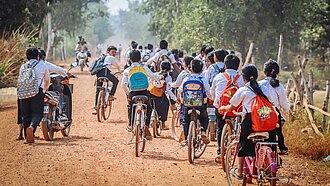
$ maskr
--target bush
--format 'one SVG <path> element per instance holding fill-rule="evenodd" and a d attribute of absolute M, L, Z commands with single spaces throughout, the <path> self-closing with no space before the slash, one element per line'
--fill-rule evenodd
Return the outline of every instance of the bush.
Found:
<path fill-rule="evenodd" d="M 311 134 L 301 132 L 301 129 L 311 126 L 308 119 L 306 114 L 302 111 L 302 112 L 298 113 L 294 116 L 290 116 L 290 120 L 284 127 L 284 131 L 285 141 L 290 151 L 298 155 L 304 156 L 310 159 L 316 160 L 320 160 L 330 154 L 330 147 L 329 143 L 330 139 L 330 135 L 324 133 L 324 138 L 322 138 L 313 133 Z"/>
<path fill-rule="evenodd" d="M 9 33 L 3 33 L 0 38 L 0 88 L 12 86 L 16 86 L 17 79 L 19 71 L 20 66 L 25 60 L 25 53 L 26 49 L 29 45 L 33 37 L 37 32 L 35 31 L 29 31 L 22 27 L 21 27 L 16 30 Z"/>

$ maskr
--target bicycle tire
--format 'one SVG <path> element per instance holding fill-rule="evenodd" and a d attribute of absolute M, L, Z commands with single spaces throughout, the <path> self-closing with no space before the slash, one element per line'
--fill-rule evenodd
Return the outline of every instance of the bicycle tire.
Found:
<path fill-rule="evenodd" d="M 215 124 L 215 123 L 216 122 L 212 121 L 210 122 L 209 123 L 209 131 L 210 135 L 208 136 L 210 136 L 210 140 L 213 141 L 215 141 L 216 135 L 215 127 L 216 129 Z"/>
<path fill-rule="evenodd" d="M 107 101 L 106 105 L 103 106 L 103 113 L 102 111 L 103 115 L 102 115 L 104 120 L 106 120 L 110 117 L 112 106 L 112 102 L 109 98 L 109 95 Z M 108 112 L 107 110 L 108 108 Z"/>
<path fill-rule="evenodd" d="M 104 96 L 103 98 L 104 91 L 102 90 L 100 90 L 98 97 L 97 105 L 96 110 L 97 108 L 97 116 L 98 122 L 102 122 L 102 112 L 103 108 L 102 104 L 103 106 L 103 102 Z"/>
<path fill-rule="evenodd" d="M 228 126 L 229 125 L 225 124 L 222 131 L 221 136 L 221 140 L 220 155 L 220 159 L 223 171 L 226 172 L 225 163 L 225 156 L 227 148 L 230 143 L 228 140 Z"/>
<path fill-rule="evenodd" d="M 196 145 L 194 151 L 195 149 L 195 157 L 196 159 L 201 157 L 205 151 L 207 146 L 207 144 L 202 143 L 201 139 L 200 138 L 197 142 L 196 140 Z M 208 137 L 209 135 L 209 129 L 207 129 L 206 134 Z M 197 140 L 197 138 L 195 139 Z"/>
<path fill-rule="evenodd" d="M 156 130 L 157 136 L 161 136 L 163 128 L 162 124 L 159 118 L 159 116 L 156 110 L 155 114 L 156 124 Z"/>
<path fill-rule="evenodd" d="M 230 173 L 231 169 L 236 168 L 237 168 L 238 160 L 237 154 L 236 151 L 236 145 L 237 144 L 233 143 L 227 148 L 226 155 L 225 159 L 226 159 L 225 163 L 226 171 L 226 175 L 227 181 L 229 186 L 234 186 L 241 185 L 243 184 L 243 180 L 239 180 L 237 179 Z"/>
<path fill-rule="evenodd" d="M 195 121 L 191 121 L 190 123 L 188 135 L 188 159 L 189 163 L 193 163 L 194 162 L 195 154 L 195 147 L 196 131 L 196 126 Z"/>
<path fill-rule="evenodd" d="M 153 118 L 151 119 L 153 119 L 151 124 L 153 131 L 153 137 L 156 138 L 157 138 L 157 119 L 155 115 L 156 115 L 155 112 L 157 111 L 153 110 L 152 112 L 153 112 L 152 116 L 153 114 Z"/>
<path fill-rule="evenodd" d="M 135 134 L 135 156 L 138 157 L 140 156 L 140 147 L 141 143 L 140 145 L 141 135 L 140 127 L 139 125 L 135 125 L 135 132 L 134 130 Z"/>
<path fill-rule="evenodd" d="M 175 141 L 179 142 L 181 131 L 179 121 L 180 115 L 180 111 L 178 110 L 172 112 L 172 120 L 171 124 L 172 136 L 173 137 Z"/>

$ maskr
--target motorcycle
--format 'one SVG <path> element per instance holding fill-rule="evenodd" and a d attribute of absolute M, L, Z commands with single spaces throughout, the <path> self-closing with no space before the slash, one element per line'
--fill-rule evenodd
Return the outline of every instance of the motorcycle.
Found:
<path fill-rule="evenodd" d="M 72 102 L 73 84 L 70 84 L 69 81 L 70 78 L 76 78 L 76 76 L 72 75 L 68 78 L 63 76 L 59 74 L 51 74 L 51 84 L 48 90 L 45 94 L 44 101 L 44 113 L 41 125 L 42 132 L 45 140 L 48 141 L 52 141 L 54 138 L 54 133 L 60 131 L 65 138 L 69 135 L 72 123 Z M 74 67 L 78 66 L 78 62 L 73 62 L 68 72 Z"/>
<path fill-rule="evenodd" d="M 88 57 L 87 52 L 81 51 L 77 53 L 77 57 L 78 61 L 81 71 L 83 71 L 83 69 L 86 65 L 87 63 L 87 59 Z"/>

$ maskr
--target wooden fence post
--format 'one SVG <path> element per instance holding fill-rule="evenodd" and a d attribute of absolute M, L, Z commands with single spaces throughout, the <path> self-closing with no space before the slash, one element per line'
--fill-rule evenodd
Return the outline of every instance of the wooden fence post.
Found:
<path fill-rule="evenodd" d="M 308 99 L 310 99 L 309 102 L 310 105 L 314 105 L 313 93 L 314 91 L 313 89 L 314 85 L 313 87 L 314 83 L 313 72 L 311 69 L 310 72 L 308 74 L 308 90 L 310 98 Z M 314 118 L 314 110 L 311 111 L 313 116 Z"/>
<path fill-rule="evenodd" d="M 277 62 L 279 65 L 279 66 L 281 70 L 282 64 L 282 60 L 283 46 L 283 35 L 281 32 L 279 40 L 279 45 L 277 58 Z"/>
<path fill-rule="evenodd" d="M 326 112 L 328 111 L 328 107 L 330 92 L 330 82 L 328 79 L 326 82 L 326 86 L 325 99 L 323 104 L 323 108 L 322 109 Z M 322 128 L 325 132 L 326 126 L 326 117 L 327 116 L 323 115 L 322 120 Z M 329 131 L 329 125 L 328 127 L 328 133 Z M 330 122 L 330 119 L 329 120 Z"/>

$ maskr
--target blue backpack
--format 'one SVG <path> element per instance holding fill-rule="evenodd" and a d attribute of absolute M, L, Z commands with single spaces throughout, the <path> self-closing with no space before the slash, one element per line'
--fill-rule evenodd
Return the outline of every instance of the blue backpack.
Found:
<path fill-rule="evenodd" d="M 140 91 L 147 90 L 149 86 L 149 84 L 147 76 L 147 72 L 143 65 L 138 65 L 140 66 L 132 66 L 128 68 L 130 68 L 129 73 L 129 87 L 130 91 Z"/>
<path fill-rule="evenodd" d="M 190 76 L 187 81 L 183 84 L 183 90 L 182 94 L 183 100 L 183 105 L 186 107 L 191 108 L 195 108 L 202 107 L 205 102 L 206 96 L 204 85 L 203 80 L 202 82 L 202 77 L 196 77 Z"/>

